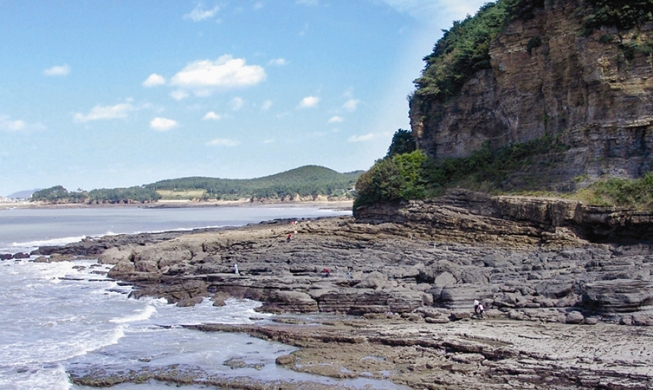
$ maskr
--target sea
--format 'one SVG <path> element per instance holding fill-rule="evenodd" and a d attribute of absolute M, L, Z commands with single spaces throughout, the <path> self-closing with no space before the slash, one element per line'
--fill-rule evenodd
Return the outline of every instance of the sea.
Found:
<path fill-rule="evenodd" d="M 99 264 L 93 258 L 57 263 L 37 263 L 34 256 L 28 259 L 0 261 L 0 389 L 17 389 L 90 390 L 85 387 L 71 384 L 69 373 L 80 375 L 100 369 L 110 372 L 158 368 L 175 364 L 199 369 L 207 374 L 229 378 L 242 376 L 264 380 L 308 381 L 364 389 L 402 389 L 388 381 L 360 378 L 343 380 L 298 373 L 275 364 L 276 357 L 293 352 L 294 347 L 253 338 L 243 334 L 208 333 L 187 329 L 181 325 L 207 323 L 244 324 L 273 322 L 273 315 L 255 312 L 261 302 L 231 299 L 222 307 L 214 307 L 208 299 L 196 306 L 183 308 L 172 305 L 161 299 L 147 298 L 138 299 L 128 298 L 132 288 L 106 277 L 109 266 Z M 144 208 L 135 207 L 34 209 L 12 208 L 0 210 L 0 253 L 29 252 L 43 245 L 62 245 L 90 237 L 127 233 L 155 232 L 212 227 L 237 226 L 280 218 L 309 218 L 350 215 L 351 211 L 316 207 L 252 206 L 248 207 L 218 207 Z M 181 388 L 185 390 L 206 389 L 204 385 L 182 386 L 151 381 L 141 384 L 120 384 L 110 388 L 117 390 L 151 390 Z M 235 369 L 225 363 L 233 359 L 244 363 L 244 367 Z"/>

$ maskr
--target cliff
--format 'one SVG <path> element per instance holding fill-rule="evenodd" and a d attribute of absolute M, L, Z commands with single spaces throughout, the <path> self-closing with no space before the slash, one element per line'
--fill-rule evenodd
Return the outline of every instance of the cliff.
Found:
<path fill-rule="evenodd" d="M 494 149 L 504 146 L 531 141 L 547 136 L 557 136 L 567 149 L 535 157 L 533 167 L 511 178 L 517 187 L 524 183 L 523 175 L 531 175 L 543 187 L 555 190 L 570 191 L 606 175 L 625 178 L 639 177 L 651 168 L 651 153 L 653 149 L 653 68 L 651 64 L 649 37 L 653 37 L 653 23 L 648 22 L 627 30 L 604 26 L 587 32 L 587 17 L 593 10 L 588 0 L 547 0 L 532 8 L 528 16 L 513 18 L 490 43 L 488 65 L 471 75 L 453 96 L 437 99 L 430 98 L 418 90 L 409 103 L 412 132 L 419 147 L 436 160 L 467 156 L 487 143 Z"/>

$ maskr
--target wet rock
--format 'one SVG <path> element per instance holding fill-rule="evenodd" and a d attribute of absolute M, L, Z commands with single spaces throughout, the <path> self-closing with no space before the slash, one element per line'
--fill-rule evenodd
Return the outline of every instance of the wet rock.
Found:
<path fill-rule="evenodd" d="M 275 361 L 277 365 L 281 365 L 285 366 L 288 365 L 292 365 L 295 363 L 296 357 L 293 355 L 280 355 L 282 356 L 277 357 Z"/>

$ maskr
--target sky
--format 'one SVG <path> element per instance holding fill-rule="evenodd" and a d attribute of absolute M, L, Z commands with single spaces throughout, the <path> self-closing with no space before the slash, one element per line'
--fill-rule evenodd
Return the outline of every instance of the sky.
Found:
<path fill-rule="evenodd" d="M 256 178 L 307 165 L 320 165 L 342 172 L 370 169 L 375 160 L 384 156 L 396 129 L 409 129 L 407 98 L 424 66 L 422 58 L 430 53 L 445 28 L 477 11 L 485 0 L 219 0 L 209 1 L 165 0 L 0 0 L 0 146 L 0 196 L 19 191 L 62 185 L 70 191 L 137 186 L 162 180 L 193 176 L 228 178 Z"/>

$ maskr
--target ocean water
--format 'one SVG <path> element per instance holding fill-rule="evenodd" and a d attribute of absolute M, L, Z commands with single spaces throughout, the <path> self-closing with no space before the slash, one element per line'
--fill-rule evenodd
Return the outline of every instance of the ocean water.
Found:
<path fill-rule="evenodd" d="M 81 374 L 100 368 L 109 371 L 162 367 L 174 364 L 198 368 L 209 374 L 228 377 L 245 376 L 262 379 L 316 380 L 337 385 L 385 389 L 401 388 L 388 382 L 363 379 L 341 381 L 297 373 L 274 365 L 276 357 L 293 351 L 293 347 L 264 341 L 240 334 L 206 333 L 182 328 L 182 324 L 215 323 L 241 324 L 270 321 L 271 316 L 253 311 L 261 303 L 248 300 L 229 300 L 226 307 L 213 307 L 209 301 L 191 308 L 179 308 L 162 300 L 149 298 L 138 300 L 127 298 L 131 289 L 105 277 L 109 267 L 98 263 L 93 259 L 47 264 L 23 260 L 0 261 L 0 389 L 60 389 L 89 390 L 71 384 L 67 373 Z M 246 224 L 277 218 L 297 218 L 349 214 L 345 211 L 282 207 L 149 209 L 126 208 L 106 209 L 0 210 L 0 253 L 11 253 L 30 250 L 41 244 L 64 244 L 86 236 Z M 171 385 L 155 382 L 142 384 L 125 384 L 112 387 L 117 390 L 169 389 Z M 232 369 L 223 363 L 233 358 L 261 367 Z M 182 386 L 186 390 L 205 388 L 200 386 Z"/>

